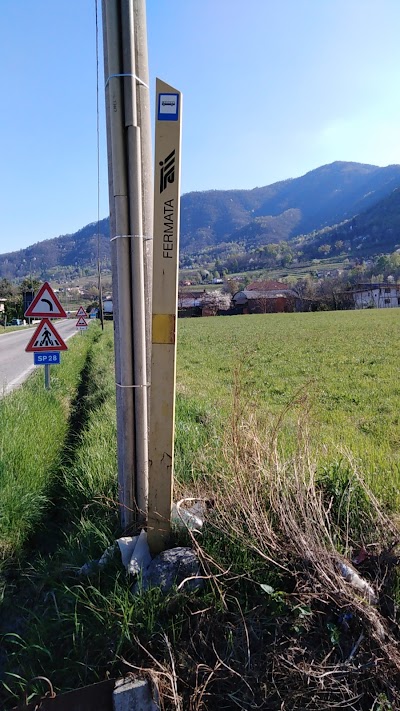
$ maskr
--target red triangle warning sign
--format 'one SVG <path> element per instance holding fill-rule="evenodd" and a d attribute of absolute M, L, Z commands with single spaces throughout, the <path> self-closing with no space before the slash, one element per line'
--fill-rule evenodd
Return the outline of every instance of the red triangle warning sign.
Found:
<path fill-rule="evenodd" d="M 87 318 L 88 314 L 87 313 L 83 307 L 84 306 L 80 306 L 76 314 L 77 317 L 82 317 Z"/>
<path fill-rule="evenodd" d="M 68 348 L 64 341 L 57 332 L 54 326 L 48 318 L 44 318 L 40 323 L 30 341 L 25 349 L 26 352 L 62 351 L 68 350 Z"/>
<path fill-rule="evenodd" d="M 31 317 L 66 318 L 66 313 L 60 302 L 54 292 L 49 283 L 45 282 L 29 306 L 25 313 L 25 317 Z"/>
<path fill-rule="evenodd" d="M 87 323 L 83 317 L 80 317 L 77 322 L 76 325 L 77 328 L 87 328 Z"/>

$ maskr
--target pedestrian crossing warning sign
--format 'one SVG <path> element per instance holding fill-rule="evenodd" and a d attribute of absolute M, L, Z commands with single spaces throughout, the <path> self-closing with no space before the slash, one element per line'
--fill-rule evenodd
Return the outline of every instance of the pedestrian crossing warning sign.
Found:
<path fill-rule="evenodd" d="M 44 318 L 40 323 L 30 341 L 24 350 L 27 352 L 62 351 L 68 350 L 68 348 L 64 341 L 57 332 L 53 324 L 48 318 Z"/>

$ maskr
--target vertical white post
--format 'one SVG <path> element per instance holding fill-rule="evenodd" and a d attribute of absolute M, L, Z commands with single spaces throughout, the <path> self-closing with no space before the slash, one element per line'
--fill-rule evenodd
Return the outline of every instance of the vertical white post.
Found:
<path fill-rule="evenodd" d="M 149 458 L 149 497 L 148 538 L 151 551 L 155 553 L 163 549 L 170 530 L 173 479 L 176 358 L 177 296 L 178 288 L 180 195 L 181 116 L 182 108 L 182 94 L 157 78 L 156 93 L 156 127 L 155 160 L 153 277 L 151 394 Z"/>
<path fill-rule="evenodd" d="M 135 501 L 137 508 L 138 520 L 142 525 L 147 517 L 148 467 L 147 371 L 146 364 L 146 327 L 143 244 L 142 201 L 141 140 L 141 133 L 137 123 L 135 50 L 134 43 L 134 13 L 133 0 L 122 0 L 122 40 L 123 58 L 124 86 L 125 122 L 129 196 L 129 220 L 131 240 L 131 285 L 133 336 L 134 399 L 135 415 Z"/>
<path fill-rule="evenodd" d="M 45 389 L 48 390 L 50 389 L 50 366 L 49 364 L 45 364 L 44 368 L 45 372 L 44 374 L 45 376 Z"/>

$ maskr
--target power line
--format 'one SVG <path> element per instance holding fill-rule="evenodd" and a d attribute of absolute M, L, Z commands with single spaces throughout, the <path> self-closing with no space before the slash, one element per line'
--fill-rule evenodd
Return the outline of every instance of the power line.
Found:
<path fill-rule="evenodd" d="M 99 48 L 98 15 L 98 0 L 94 0 L 95 4 L 96 43 L 96 117 L 97 139 L 97 260 L 98 282 L 99 304 L 101 324 L 102 330 L 104 330 L 103 295 L 100 258 L 100 233 L 99 229 L 100 215 L 100 142 L 99 119 Z"/>

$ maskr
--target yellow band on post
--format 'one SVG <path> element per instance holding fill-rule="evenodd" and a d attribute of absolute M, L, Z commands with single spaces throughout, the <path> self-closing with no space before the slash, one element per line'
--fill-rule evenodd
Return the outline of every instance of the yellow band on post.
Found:
<path fill-rule="evenodd" d="M 167 344 L 171 345 L 175 344 L 175 314 L 153 314 L 152 321 L 152 340 L 153 344 Z"/>

